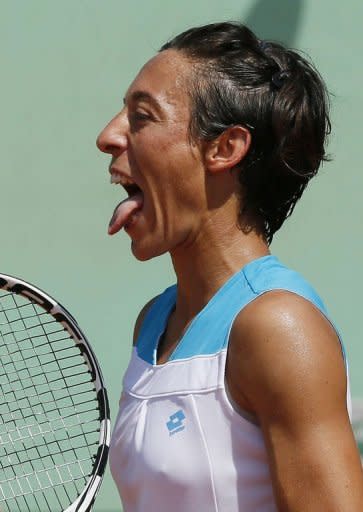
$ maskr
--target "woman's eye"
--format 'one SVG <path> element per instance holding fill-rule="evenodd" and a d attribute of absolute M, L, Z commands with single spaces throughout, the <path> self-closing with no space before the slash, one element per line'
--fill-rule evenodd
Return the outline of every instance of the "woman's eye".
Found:
<path fill-rule="evenodd" d="M 151 119 L 150 115 L 146 113 L 138 111 L 134 111 L 136 112 L 131 113 L 129 117 L 130 117 L 130 121 L 134 123 L 137 122 L 143 122 L 147 121 Z"/>

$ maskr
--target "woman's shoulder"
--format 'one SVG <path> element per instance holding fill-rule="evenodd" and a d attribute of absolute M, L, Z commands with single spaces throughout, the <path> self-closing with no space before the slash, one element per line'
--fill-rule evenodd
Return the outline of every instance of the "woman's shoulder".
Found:
<path fill-rule="evenodd" d="M 341 344 L 336 331 L 324 314 L 312 302 L 297 294 L 284 290 L 273 290 L 258 297 L 241 311 L 233 324 L 228 351 L 227 379 L 233 381 L 238 394 L 239 387 L 250 404 L 256 404 L 279 397 L 287 400 L 296 399 L 298 404 L 299 393 L 309 392 L 322 386 L 328 381 L 332 382 L 345 393 L 346 381 L 346 374 Z"/>

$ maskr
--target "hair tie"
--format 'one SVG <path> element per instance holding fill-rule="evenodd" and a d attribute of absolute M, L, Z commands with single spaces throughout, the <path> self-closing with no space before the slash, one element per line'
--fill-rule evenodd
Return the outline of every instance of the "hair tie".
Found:
<path fill-rule="evenodd" d="M 289 77 L 290 77 L 290 75 L 289 71 L 285 70 L 280 70 L 272 75 L 271 79 L 271 83 L 275 86 L 276 89 L 281 89 L 281 88 Z"/>
<path fill-rule="evenodd" d="M 258 45 L 261 51 L 263 51 L 263 52 L 271 47 L 271 44 L 267 41 L 263 40 L 259 40 Z"/>

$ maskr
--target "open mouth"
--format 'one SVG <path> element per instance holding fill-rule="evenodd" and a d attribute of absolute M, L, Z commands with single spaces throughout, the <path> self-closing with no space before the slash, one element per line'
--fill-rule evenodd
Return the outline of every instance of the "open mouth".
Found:
<path fill-rule="evenodd" d="M 129 197 L 130 197 L 137 193 L 141 192 L 141 190 L 139 186 L 135 184 L 130 184 L 128 185 L 123 185 L 123 186 L 127 193 Z"/>
<path fill-rule="evenodd" d="M 143 193 L 140 187 L 131 178 L 120 173 L 111 170 L 111 184 L 119 184 L 124 188 L 128 195 L 126 199 L 119 203 L 115 209 L 108 228 L 109 234 L 114 234 L 124 228 L 130 227 L 136 220 L 138 212 L 142 209 L 143 203 Z"/>

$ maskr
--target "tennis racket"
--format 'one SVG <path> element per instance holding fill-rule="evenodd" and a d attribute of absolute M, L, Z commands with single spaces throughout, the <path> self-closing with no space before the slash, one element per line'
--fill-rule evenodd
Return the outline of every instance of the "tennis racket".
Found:
<path fill-rule="evenodd" d="M 90 512 L 99 488 L 107 461 L 110 433 L 109 406 L 101 372 L 95 356 L 86 338 L 69 312 L 48 295 L 35 287 L 16 278 L 0 274 L 0 512 Z"/>

